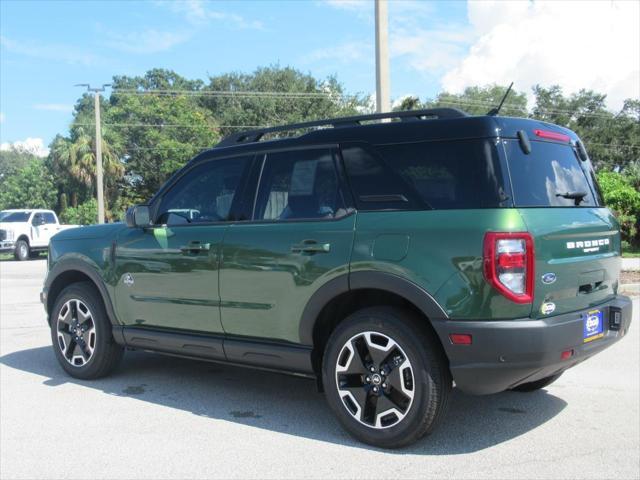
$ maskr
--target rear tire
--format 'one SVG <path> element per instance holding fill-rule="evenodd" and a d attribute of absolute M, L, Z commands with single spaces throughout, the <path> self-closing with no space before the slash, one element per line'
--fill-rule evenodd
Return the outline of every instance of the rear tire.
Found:
<path fill-rule="evenodd" d="M 551 384 L 557 380 L 562 374 L 562 372 L 557 374 L 546 377 L 536 381 L 522 384 L 515 387 L 511 390 L 524 393 L 531 392 L 541 389 Z"/>
<path fill-rule="evenodd" d="M 14 255 L 15 259 L 21 261 L 25 261 L 29 259 L 31 253 L 29 245 L 27 241 L 21 239 L 17 241 L 15 246 Z"/>
<path fill-rule="evenodd" d="M 50 317 L 52 342 L 55 355 L 62 368 L 72 377 L 82 379 L 95 379 L 108 375 L 116 368 L 123 356 L 124 349 L 115 342 L 112 333 L 112 326 L 107 314 L 102 300 L 93 284 L 86 282 L 80 282 L 69 285 L 61 292 L 56 301 Z"/>
<path fill-rule="evenodd" d="M 386 448 L 398 448 L 411 444 L 432 431 L 442 419 L 446 411 L 452 385 L 452 381 L 445 356 L 436 338 L 425 329 L 417 328 L 418 322 L 428 321 L 407 311 L 392 307 L 372 307 L 355 312 L 338 325 L 328 340 L 323 358 L 322 373 L 326 398 L 331 408 L 345 429 L 358 440 L 371 445 Z"/>

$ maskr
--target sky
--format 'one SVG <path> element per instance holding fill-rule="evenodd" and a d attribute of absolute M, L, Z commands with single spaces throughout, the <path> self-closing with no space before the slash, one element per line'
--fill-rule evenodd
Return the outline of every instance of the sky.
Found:
<path fill-rule="evenodd" d="M 73 86 L 78 83 L 107 84 L 114 75 L 143 75 L 147 70 L 158 67 L 171 69 L 188 78 L 207 80 L 208 76 L 233 71 L 251 72 L 260 66 L 276 65 L 293 67 L 322 79 L 335 74 L 348 93 L 375 93 L 374 44 L 374 8 L 372 0 L 247 0 L 225 1 L 185 0 L 114 0 L 58 1 L 0 0 L 0 149 L 19 144 L 43 156 L 56 133 L 65 133 L 72 118 L 73 105 L 83 90 Z M 586 88 L 608 94 L 608 108 L 619 109 L 625 98 L 640 98 L 640 1 L 465 1 L 389 0 L 389 39 L 392 100 L 411 94 L 430 99 L 443 90 L 456 93 L 471 85 L 516 83 L 514 88 L 531 94 L 531 86 L 559 84 L 567 94 Z"/>

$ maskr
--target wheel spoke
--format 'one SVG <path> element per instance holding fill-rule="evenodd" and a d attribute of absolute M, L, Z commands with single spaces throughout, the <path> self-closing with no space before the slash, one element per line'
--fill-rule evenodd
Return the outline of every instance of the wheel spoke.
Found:
<path fill-rule="evenodd" d="M 83 304 L 77 301 L 76 306 L 76 317 L 80 325 L 84 325 L 85 323 L 89 322 L 93 323 L 91 314 L 87 307 Z"/>
<path fill-rule="evenodd" d="M 64 356 L 69 360 L 74 349 L 75 345 L 75 339 L 72 334 L 66 331 L 58 331 L 59 339 L 62 338 L 63 343 L 60 347 Z"/>

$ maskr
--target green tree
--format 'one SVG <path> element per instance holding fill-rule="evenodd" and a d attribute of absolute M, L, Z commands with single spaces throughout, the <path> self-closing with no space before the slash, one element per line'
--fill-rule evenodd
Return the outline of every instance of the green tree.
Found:
<path fill-rule="evenodd" d="M 36 156 L 29 152 L 13 147 L 12 147 L 7 150 L 0 150 L 0 184 L 10 176 L 16 173 L 37 158 Z"/>
<path fill-rule="evenodd" d="M 260 68 L 250 74 L 230 73 L 212 77 L 202 92 L 210 94 L 201 97 L 201 104 L 215 116 L 221 126 L 221 133 L 225 135 L 241 130 L 260 127 L 281 125 L 334 117 L 352 115 L 370 109 L 369 101 L 361 96 L 346 96 L 342 85 L 332 76 L 323 81 L 289 67 L 271 66 Z M 234 92 L 235 95 L 215 96 L 213 92 Z M 260 92 L 275 92 L 275 94 L 260 94 Z"/>
<path fill-rule="evenodd" d="M 598 172 L 598 182 L 602 191 L 605 203 L 616 215 L 621 225 L 621 231 L 623 240 L 633 244 L 638 244 L 640 240 L 638 237 L 638 220 L 640 217 L 640 191 L 633 187 L 629 178 L 619 173 L 613 172 Z"/>
<path fill-rule="evenodd" d="M 498 106 L 502 100 L 507 90 L 507 87 L 495 85 L 480 87 L 468 87 L 460 94 L 453 94 L 446 92 L 441 93 L 433 100 L 424 104 L 426 108 L 447 107 L 451 107 L 458 108 L 472 115 L 484 115 L 493 108 Z M 512 89 L 505 101 L 499 115 L 506 116 L 511 116 L 524 117 L 528 116 L 526 94 Z"/>
<path fill-rule="evenodd" d="M 37 159 L 31 162 L 7 178 L 2 184 L 0 191 L 0 210 L 12 208 L 53 208 L 56 203 L 56 189 L 53 181 L 53 177 L 41 160 Z"/>

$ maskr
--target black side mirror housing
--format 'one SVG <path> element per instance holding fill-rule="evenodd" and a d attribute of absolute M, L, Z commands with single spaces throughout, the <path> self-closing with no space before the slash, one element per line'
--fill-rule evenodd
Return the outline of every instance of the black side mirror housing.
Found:
<path fill-rule="evenodd" d="M 126 213 L 126 222 L 128 227 L 133 228 L 142 228 L 150 226 L 150 208 L 146 205 L 136 205 L 128 209 Z"/>

